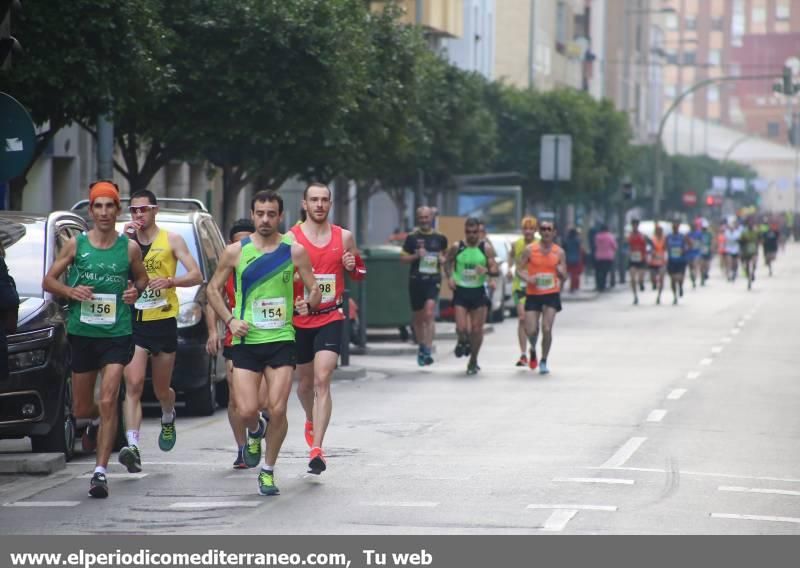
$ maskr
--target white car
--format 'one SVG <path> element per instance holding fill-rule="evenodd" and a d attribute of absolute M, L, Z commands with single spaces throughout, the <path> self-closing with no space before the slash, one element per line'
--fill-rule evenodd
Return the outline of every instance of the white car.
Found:
<path fill-rule="evenodd" d="M 510 317 L 516 317 L 516 307 L 513 302 L 512 291 L 513 278 L 509 278 L 507 275 L 509 267 L 508 258 L 514 242 L 521 238 L 521 234 L 505 233 L 490 233 L 488 236 L 498 257 L 497 261 L 502 277 L 497 281 L 502 281 L 504 287 L 501 312 L 508 311 Z M 495 315 L 493 321 L 503 321 Z M 493 310 L 495 310 L 494 300 L 493 302 Z"/>

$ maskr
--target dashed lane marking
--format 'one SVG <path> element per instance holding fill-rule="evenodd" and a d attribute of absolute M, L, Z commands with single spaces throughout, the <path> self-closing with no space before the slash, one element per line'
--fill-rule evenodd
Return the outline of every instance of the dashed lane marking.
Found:
<path fill-rule="evenodd" d="M 647 422 L 661 422 L 667 413 L 667 410 L 663 409 L 655 409 L 649 413 L 647 418 Z"/>
<path fill-rule="evenodd" d="M 631 479 L 611 478 L 592 478 L 574 477 L 568 478 L 553 478 L 552 482 L 568 482 L 581 483 L 598 484 L 621 485 L 634 485 L 635 481 Z"/>
<path fill-rule="evenodd" d="M 766 488 L 752 488 L 732 486 L 718 486 L 719 491 L 748 493 L 767 494 L 794 496 L 800 496 L 800 491 Z"/>
<path fill-rule="evenodd" d="M 257 500 L 244 501 L 239 500 L 234 501 L 182 502 L 177 502 L 169 505 L 169 509 L 180 510 L 194 510 L 217 509 L 240 508 L 254 508 L 259 506 L 263 501 Z"/>
<path fill-rule="evenodd" d="M 683 397 L 683 396 L 687 391 L 687 389 L 683 388 L 673 389 L 668 395 L 667 398 L 669 400 L 678 400 Z"/>
<path fill-rule="evenodd" d="M 699 371 L 690 371 L 687 375 L 687 379 L 692 380 L 698 379 L 701 374 Z"/>
<path fill-rule="evenodd" d="M 646 437 L 632 437 L 610 457 L 600 468 L 615 468 L 624 465 L 647 439 Z"/>
<path fill-rule="evenodd" d="M 530 504 L 525 508 L 530 509 L 553 509 L 574 510 L 578 511 L 583 510 L 600 511 L 615 512 L 618 510 L 618 506 L 598 505 L 587 505 L 565 504 Z"/>
<path fill-rule="evenodd" d="M 555 511 L 548 517 L 541 530 L 553 532 L 559 532 L 564 530 L 569 522 L 578 512 L 576 509 L 560 509 Z"/>
<path fill-rule="evenodd" d="M 722 346 L 716 346 L 711 349 L 712 354 L 717 354 L 721 353 L 724 349 L 724 347 Z"/>
<path fill-rule="evenodd" d="M 758 476 L 738 474 L 713 472 L 704 472 L 688 470 L 679 470 L 680 475 L 704 477 L 713 477 L 725 479 L 739 479 L 757 481 L 764 481 L 790 483 L 796 483 L 800 484 L 800 478 L 786 478 L 766 476 Z M 675 473 L 674 471 L 661 468 L 649 468 L 621 466 L 617 467 L 598 466 L 587 466 L 585 469 L 593 470 L 606 469 L 623 472 L 638 472 L 660 474 Z"/>
<path fill-rule="evenodd" d="M 705 358 L 700 361 L 700 365 L 704 366 L 708 366 L 712 364 L 713 363 L 713 359 L 709 358 Z"/>
<path fill-rule="evenodd" d="M 730 343 L 732 342 L 732 338 L 730 337 L 724 337 L 719 340 L 723 343 Z"/>
<path fill-rule="evenodd" d="M 74 507 L 80 504 L 80 501 L 17 501 L 3 504 L 4 507 L 35 508 L 65 507 Z"/>
<path fill-rule="evenodd" d="M 380 502 L 375 502 L 363 503 L 367 506 L 378 507 L 414 508 L 433 508 L 438 506 L 440 502 L 424 501 L 384 501 Z"/>
<path fill-rule="evenodd" d="M 800 524 L 800 518 L 791 517 L 771 516 L 760 515 L 738 514 L 711 513 L 709 517 L 721 519 L 732 519 L 758 521 L 776 522 Z"/>

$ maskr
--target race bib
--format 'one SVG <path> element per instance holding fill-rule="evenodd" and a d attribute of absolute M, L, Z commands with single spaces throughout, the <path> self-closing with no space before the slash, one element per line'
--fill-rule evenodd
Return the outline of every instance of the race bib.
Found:
<path fill-rule="evenodd" d="M 474 269 L 464 269 L 462 272 L 462 283 L 465 285 L 473 285 L 478 283 L 478 272 Z"/>
<path fill-rule="evenodd" d="M 705 244 L 702 247 L 701 251 L 703 255 L 709 255 L 711 252 L 710 246 L 709 246 Z"/>
<path fill-rule="evenodd" d="M 534 276 L 535 287 L 542 290 L 554 288 L 555 286 L 555 275 L 551 273 L 539 273 Z"/>
<path fill-rule="evenodd" d="M 672 247 L 670 250 L 670 256 L 673 258 L 681 258 L 683 255 L 683 248 L 681 247 Z"/>
<path fill-rule="evenodd" d="M 320 303 L 323 304 L 333 302 L 336 298 L 336 274 L 314 274 L 322 296 Z M 305 299 L 308 299 L 308 290 L 305 291 Z"/>
<path fill-rule="evenodd" d="M 137 300 L 134 305 L 137 310 L 144 310 L 163 307 L 163 306 L 167 305 L 167 300 L 162 295 L 163 290 L 153 290 L 148 287 L 145 290 Z"/>
<path fill-rule="evenodd" d="M 116 321 L 116 316 L 117 298 L 115 294 L 94 294 L 93 299 L 81 301 L 81 308 L 80 321 L 90 325 L 113 325 Z"/>
<path fill-rule="evenodd" d="M 419 272 L 423 274 L 439 274 L 438 255 L 434 253 L 430 253 L 420 258 L 419 267 Z"/>
<path fill-rule="evenodd" d="M 752 242 L 748 242 L 745 247 L 745 249 L 748 253 L 749 254 L 753 255 L 757 253 L 757 244 Z"/>
<path fill-rule="evenodd" d="M 253 324 L 259 329 L 279 329 L 285 326 L 287 308 L 284 298 L 271 298 L 255 300 L 252 305 Z"/>
<path fill-rule="evenodd" d="M 633 262 L 642 262 L 643 258 L 641 251 L 632 251 L 630 254 L 630 260 Z"/>

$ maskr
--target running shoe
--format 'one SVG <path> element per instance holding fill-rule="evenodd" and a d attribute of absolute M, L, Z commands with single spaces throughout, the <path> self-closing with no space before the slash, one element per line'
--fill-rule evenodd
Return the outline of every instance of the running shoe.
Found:
<path fill-rule="evenodd" d="M 425 356 L 421 351 L 417 356 L 417 360 L 418 366 L 422 367 L 425 366 Z"/>
<path fill-rule="evenodd" d="M 82 450 L 87 453 L 95 451 L 97 446 L 97 437 L 99 429 L 99 425 L 95 425 L 90 423 L 84 431 L 81 438 Z"/>
<path fill-rule="evenodd" d="M 233 469 L 245 469 L 249 468 L 243 459 L 243 448 L 240 448 L 237 454 L 237 458 L 233 463 Z"/>
<path fill-rule="evenodd" d="M 310 460 L 308 466 L 308 473 L 317 475 L 326 470 L 326 460 L 322 449 L 318 447 L 313 447 L 310 452 Z"/>
<path fill-rule="evenodd" d="M 130 446 L 124 447 L 119 451 L 118 458 L 119 462 L 126 467 L 129 473 L 138 473 L 142 471 L 142 468 L 140 452 L 137 446 L 134 445 Z"/>
<path fill-rule="evenodd" d="M 105 474 L 99 472 L 95 472 L 90 481 L 90 488 L 88 494 L 90 497 L 97 498 L 107 498 L 109 493 L 107 479 Z"/>
<path fill-rule="evenodd" d="M 431 365 L 435 362 L 432 356 L 431 351 L 429 348 L 425 348 L 424 353 L 424 364 L 427 366 Z"/>
<path fill-rule="evenodd" d="M 479 369 L 477 365 L 473 363 L 469 363 L 467 368 L 466 373 L 469 376 L 475 375 L 477 374 Z"/>
<path fill-rule="evenodd" d="M 313 422 L 306 420 L 304 427 L 304 433 L 305 441 L 310 449 L 313 445 L 314 434 L 313 431 Z"/>
<path fill-rule="evenodd" d="M 259 427 L 257 431 L 252 434 L 248 429 L 246 443 L 243 452 L 243 458 L 246 465 L 250 468 L 256 467 L 260 463 L 262 452 L 262 445 L 261 445 L 263 434 L 266 429 L 266 423 L 263 418 L 259 415 Z"/>
<path fill-rule="evenodd" d="M 527 355 L 523 354 L 522 354 L 519 359 L 514 366 L 519 367 L 527 367 L 528 365 L 528 359 Z"/>
<path fill-rule="evenodd" d="M 640 282 L 639 284 L 639 288 L 641 292 L 644 292 L 645 288 L 644 282 Z"/>
<path fill-rule="evenodd" d="M 468 342 L 467 341 L 464 345 L 464 356 L 468 356 L 467 357 L 471 355 L 471 344 Z"/>
<path fill-rule="evenodd" d="M 266 496 L 273 496 L 279 494 L 279 490 L 274 481 L 274 472 L 270 471 L 266 471 L 262 469 L 259 474 L 258 479 L 259 494 Z"/>
<path fill-rule="evenodd" d="M 530 351 L 529 366 L 530 370 L 534 370 L 538 367 L 538 363 L 535 352 L 532 350 Z"/>
<path fill-rule="evenodd" d="M 176 433 L 175 420 L 176 416 L 173 410 L 173 418 L 172 422 L 164 423 L 162 419 L 161 428 L 158 439 L 159 448 L 163 451 L 170 451 L 174 446 L 176 442 Z"/>
<path fill-rule="evenodd" d="M 455 357 L 460 358 L 465 355 L 465 348 L 464 343 L 463 343 L 459 341 L 456 345 L 455 350 Z"/>
<path fill-rule="evenodd" d="M 639 300 L 638 297 L 634 297 L 633 305 L 637 305 L 639 304 Z"/>
<path fill-rule="evenodd" d="M 550 372 L 546 361 L 542 360 L 540 363 L 539 368 L 539 373 L 542 375 L 548 375 Z"/>

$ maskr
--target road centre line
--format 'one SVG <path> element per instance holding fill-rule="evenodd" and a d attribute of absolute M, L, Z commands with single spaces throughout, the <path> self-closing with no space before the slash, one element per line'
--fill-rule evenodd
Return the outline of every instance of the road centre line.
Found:
<path fill-rule="evenodd" d="M 713 363 L 713 359 L 709 358 L 705 358 L 700 361 L 700 365 L 705 366 L 711 365 Z"/>
<path fill-rule="evenodd" d="M 800 518 L 790 517 L 771 516 L 742 514 L 733 514 L 711 513 L 709 517 L 721 519 L 730 519 L 749 520 L 758 521 L 779 522 L 800 524 Z"/>
<path fill-rule="evenodd" d="M 663 409 L 655 409 L 650 412 L 647 418 L 647 422 L 661 422 L 667 413 L 667 410 Z"/>
<path fill-rule="evenodd" d="M 740 329 L 738 328 L 733 328 L 731 331 L 732 334 L 736 335 L 740 333 Z"/>
<path fill-rule="evenodd" d="M 721 353 L 724 349 L 724 347 L 722 346 L 713 346 L 711 350 L 712 354 L 717 354 Z"/>
<path fill-rule="evenodd" d="M 381 502 L 374 502 L 362 503 L 366 506 L 381 507 L 419 508 L 433 508 L 438 506 L 440 502 L 424 501 L 385 501 Z"/>
<path fill-rule="evenodd" d="M 800 496 L 800 491 L 765 488 L 752 488 L 732 486 L 719 486 L 718 491 L 737 492 L 748 493 L 769 494 L 793 496 Z"/>
<path fill-rule="evenodd" d="M 578 511 L 574 509 L 560 509 L 553 511 L 543 525 L 542 530 L 553 532 L 558 532 L 563 531 L 566 526 L 572 518 L 576 515 Z"/>
<path fill-rule="evenodd" d="M 698 379 L 701 374 L 699 371 L 690 371 L 687 375 L 687 379 L 692 380 Z"/>
<path fill-rule="evenodd" d="M 631 485 L 635 484 L 635 481 L 631 479 L 611 478 L 589 478 L 575 477 L 571 478 L 567 477 L 558 477 L 551 480 L 554 482 L 564 482 L 587 483 L 591 483 L 617 485 Z"/>
<path fill-rule="evenodd" d="M 737 474 L 710 472 L 702 472 L 687 470 L 672 471 L 661 468 L 652 468 L 630 467 L 621 466 L 617 467 L 595 466 L 585 466 L 588 470 L 608 469 L 616 471 L 624 471 L 663 474 L 670 473 L 675 473 L 682 475 L 704 477 L 716 477 L 726 479 L 736 479 L 793 483 L 800 483 L 800 478 L 782 478 L 766 476 L 752 476 Z"/>
<path fill-rule="evenodd" d="M 603 468 L 615 468 L 624 465 L 647 439 L 646 437 L 632 437 L 621 447 L 600 467 Z"/>
<path fill-rule="evenodd" d="M 679 400 L 687 391 L 687 389 L 683 388 L 679 388 L 673 390 L 668 394 L 667 399 L 672 400 Z"/>
<path fill-rule="evenodd" d="M 178 502 L 170 504 L 168 509 L 184 510 L 207 509 L 216 509 L 237 508 L 241 507 L 250 508 L 258 507 L 262 502 L 261 500 L 251 500 L 247 501 L 237 500 L 232 500 L 228 501 L 218 501 L 196 502 Z"/>
<path fill-rule="evenodd" d="M 721 338 L 721 340 L 719 340 L 723 343 L 730 343 L 732 342 L 732 338 L 728 336 Z"/>
<path fill-rule="evenodd" d="M 525 508 L 530 509 L 547 509 L 580 510 L 602 511 L 615 512 L 618 510 L 618 506 L 596 505 L 585 505 L 563 504 L 530 504 Z"/>
<path fill-rule="evenodd" d="M 81 501 L 14 501 L 16 502 L 4 503 L 3 506 L 6 507 L 34 508 L 55 507 L 73 507 L 79 505 Z"/>

